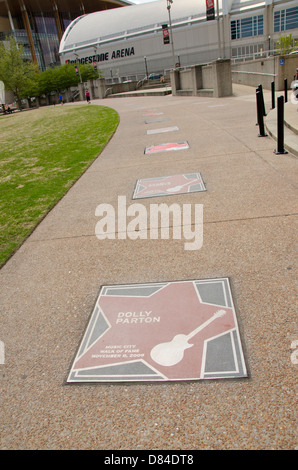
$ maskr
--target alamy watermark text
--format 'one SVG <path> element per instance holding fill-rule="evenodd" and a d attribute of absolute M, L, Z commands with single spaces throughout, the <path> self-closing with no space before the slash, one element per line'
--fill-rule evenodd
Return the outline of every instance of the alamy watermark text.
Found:
<path fill-rule="evenodd" d="M 126 196 L 118 196 L 118 202 L 116 210 L 111 204 L 105 203 L 98 205 L 94 214 L 101 219 L 96 223 L 95 232 L 96 236 L 99 240 L 110 239 L 129 239 L 133 240 L 150 238 L 151 240 L 162 239 L 185 239 L 184 250 L 199 250 L 203 244 L 203 204 L 184 204 L 180 205 L 176 203 L 169 205 L 164 203 L 158 204 L 150 204 L 149 208 L 140 203 L 134 203 L 127 206 Z"/>

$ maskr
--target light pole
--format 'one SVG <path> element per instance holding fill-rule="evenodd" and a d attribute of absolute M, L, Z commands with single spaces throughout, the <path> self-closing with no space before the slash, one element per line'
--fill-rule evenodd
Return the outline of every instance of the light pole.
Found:
<path fill-rule="evenodd" d="M 147 63 L 147 59 L 145 55 L 144 58 L 145 63 L 146 75 L 147 80 L 148 78 L 148 72 Z"/>
<path fill-rule="evenodd" d="M 175 58 L 174 45 L 173 41 L 172 26 L 170 10 L 171 10 L 171 5 L 173 2 L 173 0 L 167 0 L 167 6 L 169 17 L 170 34 L 172 49 L 173 62 L 173 66 L 174 70 L 176 68 L 175 63 Z"/>
<path fill-rule="evenodd" d="M 270 34 L 268 37 L 268 44 L 269 42 L 268 47 L 269 51 L 268 49 L 268 54 L 270 57 L 270 51 L 271 43 L 270 45 L 271 39 Z"/>
<path fill-rule="evenodd" d="M 217 19 L 218 39 L 219 55 L 219 58 L 222 58 L 222 49 L 221 44 L 220 31 L 220 27 L 219 10 L 219 4 L 218 0 L 216 0 Z"/>
<path fill-rule="evenodd" d="M 78 65 L 77 66 L 78 72 L 80 79 L 80 83 L 82 83 L 82 79 L 80 71 L 80 67 L 79 62 L 78 60 Z M 78 58 L 79 57 L 78 54 L 74 53 L 74 55 Z"/>

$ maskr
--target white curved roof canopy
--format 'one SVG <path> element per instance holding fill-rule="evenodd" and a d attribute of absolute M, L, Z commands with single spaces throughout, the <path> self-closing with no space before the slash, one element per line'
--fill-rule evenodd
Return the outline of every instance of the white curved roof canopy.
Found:
<path fill-rule="evenodd" d="M 66 30 L 61 41 L 59 53 L 76 50 L 90 46 L 103 44 L 111 41 L 134 36 L 140 34 L 144 34 L 146 30 L 151 31 L 164 24 L 169 24 L 169 19 L 166 0 L 159 0 L 154 2 L 101 11 L 82 16 L 73 21 Z M 187 20 L 202 18 L 206 18 L 206 4 L 205 0 L 174 0 L 171 9 L 171 17 L 173 26 Z M 219 5 L 221 9 L 222 0 L 219 0 Z"/>

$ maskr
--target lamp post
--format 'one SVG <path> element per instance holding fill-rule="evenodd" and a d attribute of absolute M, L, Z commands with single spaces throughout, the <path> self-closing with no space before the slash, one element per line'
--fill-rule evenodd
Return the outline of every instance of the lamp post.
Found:
<path fill-rule="evenodd" d="M 80 71 L 79 60 L 78 62 L 78 67 L 77 65 L 78 72 L 80 79 L 80 83 L 82 83 L 82 79 Z M 74 55 L 78 58 L 79 57 L 78 54 L 74 53 Z"/>
<path fill-rule="evenodd" d="M 270 56 L 271 42 L 271 38 L 269 34 L 268 39 L 268 55 Z"/>
<path fill-rule="evenodd" d="M 217 19 L 217 23 L 218 37 L 219 57 L 220 58 L 222 58 L 222 50 L 220 34 L 220 27 L 219 10 L 219 4 L 218 0 L 216 0 Z"/>
<path fill-rule="evenodd" d="M 172 51 L 173 61 L 173 67 L 175 70 L 175 58 L 174 45 L 173 41 L 172 26 L 170 10 L 171 10 L 171 5 L 173 2 L 173 0 L 167 0 L 167 6 L 169 17 L 170 34 L 171 40 Z"/>
<path fill-rule="evenodd" d="M 147 59 L 145 55 L 144 57 L 145 64 L 146 76 L 147 80 L 148 78 L 148 74 Z"/>

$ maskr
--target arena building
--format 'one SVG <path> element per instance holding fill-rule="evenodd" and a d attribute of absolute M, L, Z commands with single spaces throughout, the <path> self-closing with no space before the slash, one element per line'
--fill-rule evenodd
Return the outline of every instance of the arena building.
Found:
<path fill-rule="evenodd" d="M 291 33 L 294 38 L 298 38 L 298 10 L 297 1 L 260 0 L 158 0 L 153 2 L 111 10 L 96 12 L 78 17 L 67 28 L 62 38 L 59 51 L 61 58 L 61 62 L 96 63 L 106 78 L 117 77 L 122 81 L 137 78 L 154 73 L 162 73 L 179 63 L 181 67 L 210 62 L 219 58 L 252 58 L 258 55 L 265 55 L 274 49 L 279 36 Z"/>
<path fill-rule="evenodd" d="M 114 0 L 0 0 L 0 40 L 4 40 L 8 35 L 14 35 L 17 43 L 24 46 L 24 53 L 25 59 L 31 60 L 38 65 L 41 71 L 50 66 L 60 64 L 59 51 L 59 45 L 65 31 L 74 19 L 83 15 L 97 11 L 112 9 L 129 5 L 130 1 Z"/>

